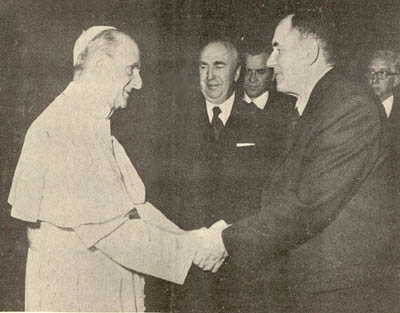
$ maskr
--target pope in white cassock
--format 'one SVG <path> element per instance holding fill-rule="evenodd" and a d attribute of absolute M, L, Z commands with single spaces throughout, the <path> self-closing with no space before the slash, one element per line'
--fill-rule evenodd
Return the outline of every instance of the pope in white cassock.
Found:
<path fill-rule="evenodd" d="M 76 41 L 73 53 L 75 72 L 73 81 L 47 108 L 34 122 L 28 130 L 12 184 L 9 201 L 12 206 L 11 216 L 20 220 L 36 223 L 37 227 L 28 228 L 29 249 L 27 262 L 25 307 L 26 311 L 144 311 L 144 284 L 143 273 L 182 284 L 195 256 L 192 235 L 181 230 L 145 200 L 145 187 L 122 147 L 110 133 L 110 116 L 115 109 L 126 107 L 128 98 L 133 89 L 140 89 L 142 85 L 140 74 L 140 58 L 138 46 L 131 38 L 112 27 L 96 26 L 85 31 Z"/>

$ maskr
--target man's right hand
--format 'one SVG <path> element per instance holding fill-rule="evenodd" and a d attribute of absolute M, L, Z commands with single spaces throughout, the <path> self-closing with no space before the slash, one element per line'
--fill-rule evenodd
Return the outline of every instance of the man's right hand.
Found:
<path fill-rule="evenodd" d="M 197 265 L 201 268 L 206 271 L 211 271 L 215 273 L 223 263 L 227 255 L 227 253 L 223 244 L 221 233 L 225 226 L 220 228 L 212 229 L 208 229 L 204 228 L 190 232 L 190 235 L 192 235 L 196 246 L 196 252 L 195 257 L 193 263 Z"/>

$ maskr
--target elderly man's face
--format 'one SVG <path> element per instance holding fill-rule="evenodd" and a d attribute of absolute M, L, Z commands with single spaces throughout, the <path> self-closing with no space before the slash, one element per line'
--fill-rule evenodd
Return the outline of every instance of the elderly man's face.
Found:
<path fill-rule="evenodd" d="M 395 66 L 391 61 L 386 59 L 382 57 L 376 57 L 371 60 L 368 66 L 368 72 L 372 73 L 387 72 L 388 76 L 383 79 L 378 77 L 379 74 L 368 75 L 367 77 L 369 85 L 374 90 L 375 94 L 379 97 L 382 102 L 392 95 L 395 87 L 399 85 L 399 75 L 393 73 L 397 73 Z"/>
<path fill-rule="evenodd" d="M 299 32 L 292 28 L 291 16 L 284 18 L 276 28 L 273 39 L 273 51 L 267 61 L 267 67 L 273 67 L 277 84 L 277 89 L 282 92 L 296 95 L 299 90 L 304 83 L 305 74 L 304 73 L 307 65 L 305 61 L 305 56 L 306 52 Z"/>
<path fill-rule="evenodd" d="M 266 66 L 266 62 L 269 56 L 269 53 L 263 53 L 256 55 L 246 55 L 246 69 L 244 79 L 244 88 L 247 94 L 251 98 L 256 98 L 272 87 L 273 69 Z"/>
<path fill-rule="evenodd" d="M 211 43 L 204 48 L 201 54 L 199 67 L 201 91 L 205 98 L 213 104 L 220 104 L 227 100 L 232 93 L 234 81 L 237 81 L 240 73 L 240 68 L 236 68 L 236 64 L 230 50 L 220 43 Z"/>
<path fill-rule="evenodd" d="M 140 89 L 142 86 L 142 82 L 139 70 L 140 70 L 140 54 L 136 43 L 129 39 L 125 39 L 121 44 L 113 58 L 111 58 L 106 66 L 104 81 L 104 91 L 106 91 L 108 95 L 108 100 L 113 109 L 124 108 L 127 106 L 127 101 L 133 89 Z"/>

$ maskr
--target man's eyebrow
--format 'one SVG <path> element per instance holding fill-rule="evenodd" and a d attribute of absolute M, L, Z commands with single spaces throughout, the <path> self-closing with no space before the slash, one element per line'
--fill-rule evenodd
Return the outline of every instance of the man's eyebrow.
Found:
<path fill-rule="evenodd" d="M 226 62 L 222 61 L 216 61 L 212 64 L 217 65 L 226 65 Z"/>

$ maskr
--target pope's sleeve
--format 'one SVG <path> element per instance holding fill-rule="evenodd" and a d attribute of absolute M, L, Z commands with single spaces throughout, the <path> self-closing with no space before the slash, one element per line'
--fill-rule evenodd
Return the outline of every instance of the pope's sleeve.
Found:
<path fill-rule="evenodd" d="M 194 259 L 195 247 L 190 236 L 180 235 L 168 232 L 148 223 L 142 219 L 129 219 L 108 236 L 98 242 L 95 246 L 114 261 L 132 270 L 159 278 L 179 284 L 183 284 Z"/>
<path fill-rule="evenodd" d="M 11 215 L 15 218 L 30 222 L 36 222 L 40 212 L 41 201 L 43 197 L 46 167 L 46 163 L 49 155 L 49 134 L 45 131 L 40 131 L 35 128 L 31 128 L 27 132 L 22 150 L 13 179 L 8 201 L 12 206 Z"/>
<path fill-rule="evenodd" d="M 76 233 L 88 249 L 95 247 L 100 250 L 110 258 L 116 262 L 126 267 L 141 273 L 153 276 L 179 284 L 183 284 L 194 258 L 195 251 L 195 247 L 190 236 L 184 236 L 185 232 L 170 221 L 152 205 L 146 202 L 145 204 L 135 205 L 135 209 L 131 212 L 134 217 L 136 211 L 137 216 L 132 219 L 130 214 L 116 218 L 106 223 L 81 225 L 74 229 Z"/>

